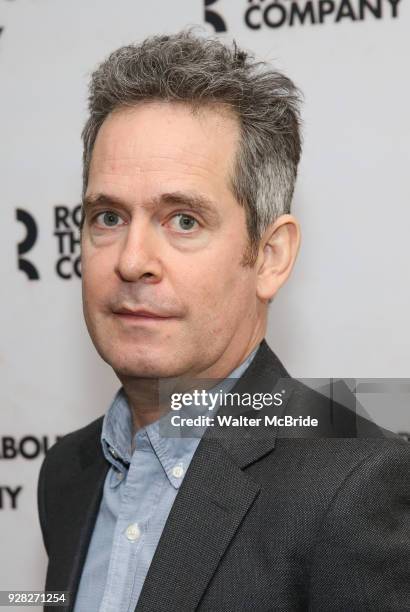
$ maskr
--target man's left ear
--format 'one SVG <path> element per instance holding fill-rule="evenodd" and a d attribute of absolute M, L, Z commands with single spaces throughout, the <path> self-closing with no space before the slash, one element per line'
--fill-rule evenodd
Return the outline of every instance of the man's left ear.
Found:
<path fill-rule="evenodd" d="M 299 248 L 300 242 L 300 228 L 296 219 L 290 214 L 282 215 L 267 228 L 260 242 L 258 258 L 257 259 L 258 272 L 257 283 L 257 296 L 263 301 L 269 301 L 286 281 L 290 274 L 294 265 Z"/>

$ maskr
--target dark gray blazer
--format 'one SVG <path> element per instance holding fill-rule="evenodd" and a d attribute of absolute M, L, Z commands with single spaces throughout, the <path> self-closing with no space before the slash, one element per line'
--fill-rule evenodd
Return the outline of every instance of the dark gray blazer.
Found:
<path fill-rule="evenodd" d="M 233 391 L 260 391 L 285 390 L 288 398 L 282 409 L 283 414 L 318 417 L 320 427 L 303 433 L 279 427 L 238 429 L 211 427 L 200 442 L 174 503 L 145 581 L 136 612 L 242 612 L 246 611 L 401 612 L 410 610 L 410 511 L 409 490 L 410 445 L 397 437 L 392 437 L 340 405 L 334 406 L 325 398 L 291 378 L 264 341 L 254 360 Z M 50 449 L 41 468 L 38 491 L 40 522 L 49 559 L 46 590 L 71 591 L 73 604 L 101 498 L 104 480 L 109 466 L 101 451 L 100 437 L 102 422 L 102 417 L 84 428 L 66 436 Z M 275 409 L 267 408 L 256 415 L 273 414 Z"/>

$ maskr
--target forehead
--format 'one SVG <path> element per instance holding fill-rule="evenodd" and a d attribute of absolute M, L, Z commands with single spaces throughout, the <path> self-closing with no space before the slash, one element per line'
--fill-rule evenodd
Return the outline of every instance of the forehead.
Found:
<path fill-rule="evenodd" d="M 118 109 L 108 116 L 98 132 L 91 160 L 88 191 L 97 191 L 97 183 L 114 183 L 118 189 L 151 188 L 163 182 L 167 183 L 166 188 L 182 188 L 181 181 L 188 187 L 206 187 L 216 191 L 229 188 L 239 139 L 239 128 L 237 120 L 229 110 L 217 105 L 209 105 L 194 109 L 188 103 L 162 102 L 144 102 L 134 107 Z"/>

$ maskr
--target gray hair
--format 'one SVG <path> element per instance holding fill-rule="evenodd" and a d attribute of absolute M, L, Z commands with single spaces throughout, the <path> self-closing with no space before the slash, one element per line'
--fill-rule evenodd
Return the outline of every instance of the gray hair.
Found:
<path fill-rule="evenodd" d="M 189 30 L 175 34 L 149 37 L 140 44 L 133 44 L 117 49 L 92 73 L 90 83 L 89 108 L 90 114 L 82 133 L 84 147 L 83 158 L 83 198 L 86 190 L 92 152 L 98 131 L 106 117 L 114 110 L 127 106 L 134 106 L 142 101 L 159 100 L 186 102 L 197 108 L 203 105 L 216 104 L 228 107 L 238 119 L 241 136 L 231 180 L 232 191 L 239 204 L 245 207 L 250 244 L 250 261 L 255 257 L 260 238 L 268 225 L 281 215 L 290 212 L 291 203 L 301 151 L 300 118 L 299 110 L 301 95 L 291 80 L 279 72 L 273 70 L 264 62 L 256 62 L 252 55 L 238 48 L 235 42 L 230 48 L 217 39 L 198 38 Z"/>

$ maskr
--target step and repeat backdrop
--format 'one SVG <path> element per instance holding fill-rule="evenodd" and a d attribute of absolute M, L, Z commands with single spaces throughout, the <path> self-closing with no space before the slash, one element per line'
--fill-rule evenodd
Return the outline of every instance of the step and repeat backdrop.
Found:
<path fill-rule="evenodd" d="M 37 516 L 36 491 L 38 472 L 46 451 L 61 436 L 84 425 L 105 412 L 119 384 L 111 369 L 99 359 L 90 341 L 82 317 L 79 229 L 81 188 L 81 130 L 86 118 L 88 75 L 111 50 L 152 34 L 173 32 L 196 24 L 200 35 L 214 35 L 241 45 L 288 74 L 304 92 L 304 150 L 293 208 L 302 226 L 302 246 L 293 276 L 272 304 L 267 339 L 294 377 L 344 378 L 353 381 L 389 379 L 388 384 L 365 387 L 362 405 L 381 424 L 405 436 L 410 432 L 409 400 L 410 346 L 409 230 L 410 224 L 410 113 L 409 53 L 410 9 L 408 0 L 121 0 L 0 0 L 0 256 L 2 269 L 0 363 L 1 374 L 0 453 L 0 589 L 42 589 L 46 563 Z"/>

